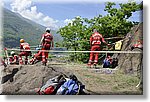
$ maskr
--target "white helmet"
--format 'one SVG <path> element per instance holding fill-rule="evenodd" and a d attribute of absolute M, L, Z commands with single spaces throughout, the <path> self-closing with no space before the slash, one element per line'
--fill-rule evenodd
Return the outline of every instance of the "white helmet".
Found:
<path fill-rule="evenodd" d="M 16 53 L 13 51 L 11 51 L 11 55 L 14 55 Z"/>
<path fill-rule="evenodd" d="M 50 32 L 51 29 L 50 28 L 46 28 L 46 32 L 48 29 Z"/>
<path fill-rule="evenodd" d="M 97 29 L 93 29 L 93 32 L 97 32 Z"/>

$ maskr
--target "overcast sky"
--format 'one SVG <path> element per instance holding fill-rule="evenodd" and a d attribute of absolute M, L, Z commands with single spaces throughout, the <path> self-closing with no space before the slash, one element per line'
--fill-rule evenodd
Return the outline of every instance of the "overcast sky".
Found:
<path fill-rule="evenodd" d="M 98 15 L 99 14 L 105 15 L 107 13 L 105 12 L 104 11 L 105 3 L 106 1 L 110 1 L 114 2 L 119 3 L 127 2 L 129 0 L 3 0 L 3 6 L 7 8 L 14 12 L 16 12 L 23 16 L 24 17 L 34 21 L 47 27 L 50 27 L 54 29 L 58 29 L 59 27 L 63 26 L 69 22 L 75 17 L 78 16 L 89 18 L 93 18 L 93 17 Z M 140 17 L 141 13 L 139 12 L 137 12 L 133 14 L 133 15 L 130 19 L 130 20 L 135 21 L 140 21 Z M 139 3 L 143 0 L 133 0 L 135 1 L 138 3 Z"/>

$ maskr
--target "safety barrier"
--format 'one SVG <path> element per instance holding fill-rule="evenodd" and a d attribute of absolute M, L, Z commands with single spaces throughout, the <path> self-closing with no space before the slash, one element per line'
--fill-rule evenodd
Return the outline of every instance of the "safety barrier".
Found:
<path fill-rule="evenodd" d="M 41 50 L 39 51 L 48 52 L 55 52 L 59 53 L 57 52 L 62 53 L 74 53 L 72 52 L 77 53 L 88 53 L 92 52 L 97 53 L 132 53 L 130 54 L 139 53 L 143 53 L 139 51 L 64 51 L 50 50 Z M 9 48 L 6 50 L 11 51 L 29 51 L 36 52 L 39 50 L 27 50 L 13 49 L 9 49 Z"/>

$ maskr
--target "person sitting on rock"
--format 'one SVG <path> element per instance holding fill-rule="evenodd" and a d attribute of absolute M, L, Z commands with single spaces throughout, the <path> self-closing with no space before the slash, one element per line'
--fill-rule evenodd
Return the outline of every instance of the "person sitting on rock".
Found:
<path fill-rule="evenodd" d="M 103 68 L 109 68 L 112 63 L 112 58 L 109 56 L 108 56 L 104 59 L 103 64 Z"/>
<path fill-rule="evenodd" d="M 19 58 L 15 53 L 14 51 L 11 51 L 10 64 L 15 64 L 19 65 Z"/>
<path fill-rule="evenodd" d="M 19 64 L 23 64 L 22 56 L 25 56 L 25 64 L 29 63 L 28 62 L 28 56 L 31 56 L 32 54 L 30 50 L 30 46 L 27 42 L 26 43 L 24 39 L 20 39 L 20 51 L 21 49 L 19 56 Z M 28 50 L 28 51 L 27 52 L 27 50 Z"/>
<path fill-rule="evenodd" d="M 134 44 L 131 48 L 132 51 L 135 47 L 136 48 L 143 49 L 143 44 L 141 40 L 139 40 L 135 43 L 137 44 Z"/>

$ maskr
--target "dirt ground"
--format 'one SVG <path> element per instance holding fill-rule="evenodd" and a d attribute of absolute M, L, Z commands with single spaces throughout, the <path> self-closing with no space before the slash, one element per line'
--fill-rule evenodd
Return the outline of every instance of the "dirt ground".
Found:
<path fill-rule="evenodd" d="M 60 63 L 55 61 L 50 61 L 47 66 L 43 66 L 39 63 L 35 65 L 25 65 L 21 66 L 17 65 L 13 66 L 13 65 L 7 67 L 7 68 L 8 69 L 3 72 L 3 76 L 8 77 L 11 79 L 4 78 L 2 86 L 3 88 L 2 94 L 34 94 L 36 93 L 32 91 L 36 88 L 42 87 L 41 86 L 50 78 L 52 78 L 59 74 L 63 73 L 67 75 L 72 74 L 76 75 L 80 82 L 81 81 L 85 86 L 85 90 L 86 94 L 94 95 L 98 95 L 123 94 L 127 95 L 138 94 L 143 94 L 142 90 L 136 87 L 136 86 L 139 82 L 140 81 L 136 74 L 123 74 L 120 70 L 119 72 L 118 68 L 112 70 L 108 69 L 104 69 L 100 66 L 99 65 L 97 69 L 93 68 L 88 68 L 87 69 L 86 64 L 64 63 Z M 10 77 L 13 77 L 12 80 Z"/>
<path fill-rule="evenodd" d="M 142 90 L 136 87 L 140 80 L 137 76 L 136 72 L 131 74 L 125 74 L 120 71 L 119 68 L 113 69 L 105 68 L 101 68 L 103 67 L 99 65 L 97 69 L 93 68 L 88 68 L 86 64 L 80 64 L 71 63 L 67 64 L 61 65 L 50 64 L 50 66 L 57 68 L 59 66 L 63 67 L 65 70 L 71 72 L 75 74 L 78 78 L 86 87 L 86 92 L 92 94 L 101 94 L 105 95 L 116 94 L 126 94 L 130 95 L 135 94 L 142 94 Z"/>

